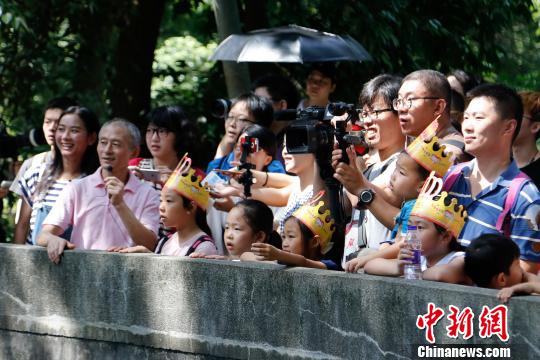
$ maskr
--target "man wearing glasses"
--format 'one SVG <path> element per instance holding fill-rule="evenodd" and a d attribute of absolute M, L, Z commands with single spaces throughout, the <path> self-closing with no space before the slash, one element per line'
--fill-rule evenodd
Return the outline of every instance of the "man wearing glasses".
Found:
<path fill-rule="evenodd" d="M 392 105 L 394 109 L 398 112 L 401 129 L 403 134 L 409 138 L 414 138 L 420 135 L 424 129 L 438 117 L 439 128 L 436 135 L 439 139 L 440 143 L 445 145 L 448 151 L 453 153 L 459 161 L 467 160 L 463 155 L 464 144 L 463 137 L 451 124 L 450 117 L 451 89 L 447 79 L 442 73 L 432 70 L 418 70 L 406 76 L 403 80 L 397 98 L 393 100 Z"/>
<path fill-rule="evenodd" d="M 389 184 L 391 175 L 395 168 L 397 158 L 404 146 L 405 138 L 401 131 L 397 111 L 392 109 L 392 101 L 397 95 L 401 82 L 401 78 L 391 75 L 383 74 L 372 79 L 364 85 L 358 101 L 363 107 L 359 112 L 360 118 L 365 128 L 365 139 L 371 150 L 368 166 L 363 174 L 367 180 L 379 186 L 383 187 Z M 380 245 L 390 239 L 390 230 L 375 217 L 370 211 L 353 207 L 350 222 L 346 228 L 344 253 L 342 260 L 342 267 L 348 271 L 356 271 L 365 264 L 366 255 L 379 249 Z M 358 194 L 346 193 L 353 206 L 359 203 Z M 341 155 L 340 150 L 334 153 Z"/>

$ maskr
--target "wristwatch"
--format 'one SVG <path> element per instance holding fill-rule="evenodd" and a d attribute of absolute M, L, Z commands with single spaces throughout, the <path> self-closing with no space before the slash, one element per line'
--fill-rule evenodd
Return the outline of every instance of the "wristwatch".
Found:
<path fill-rule="evenodd" d="M 358 195 L 358 201 L 357 206 L 359 209 L 363 209 L 373 201 L 375 194 L 375 192 L 371 189 L 363 189 Z"/>

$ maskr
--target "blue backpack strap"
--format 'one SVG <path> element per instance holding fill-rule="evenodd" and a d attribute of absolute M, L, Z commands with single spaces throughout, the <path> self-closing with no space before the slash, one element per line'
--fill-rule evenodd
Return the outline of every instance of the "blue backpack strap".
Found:
<path fill-rule="evenodd" d="M 446 177 L 446 178 L 443 184 L 443 191 L 449 192 L 452 188 L 456 181 L 458 180 L 462 173 L 462 170 L 472 162 L 470 160 L 469 162 L 459 163 L 454 166 L 450 171 Z"/>
<path fill-rule="evenodd" d="M 192 254 L 202 243 L 207 242 L 209 241 L 213 243 L 213 239 L 206 234 L 204 234 L 199 237 L 188 250 L 185 256 L 188 256 Z"/>
<path fill-rule="evenodd" d="M 511 211 L 515 204 L 519 196 L 520 191 L 527 181 L 531 179 L 524 173 L 519 171 L 519 174 L 511 181 L 505 201 L 504 207 L 497 220 L 496 227 L 498 231 L 502 233 L 506 236 L 510 238 L 511 235 L 510 230 L 510 225 Z"/>

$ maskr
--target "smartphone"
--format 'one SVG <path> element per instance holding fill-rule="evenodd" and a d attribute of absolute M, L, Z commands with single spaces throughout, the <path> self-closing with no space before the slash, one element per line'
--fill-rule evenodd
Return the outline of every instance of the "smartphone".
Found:
<path fill-rule="evenodd" d="M 143 169 L 139 168 L 137 169 L 142 175 L 144 180 L 151 182 L 157 183 L 160 182 L 161 178 L 159 170 L 149 169 Z"/>
<path fill-rule="evenodd" d="M 201 183 L 204 187 L 212 189 L 218 184 L 224 184 L 227 182 L 226 181 L 217 175 L 215 171 L 211 171 L 202 181 Z"/>
<path fill-rule="evenodd" d="M 250 144 L 248 151 L 250 153 L 255 153 L 259 151 L 259 139 L 254 137 L 249 137 L 245 136 L 241 138 L 241 149 L 244 149 L 245 144 L 248 143 Z"/>

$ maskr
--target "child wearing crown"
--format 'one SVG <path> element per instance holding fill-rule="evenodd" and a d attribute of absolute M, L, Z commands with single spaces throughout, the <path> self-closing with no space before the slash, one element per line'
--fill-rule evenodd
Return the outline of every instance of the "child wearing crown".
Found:
<path fill-rule="evenodd" d="M 251 248 L 252 254 L 245 254 L 241 259 L 246 260 L 269 261 L 277 261 L 282 264 L 312 268 L 335 270 L 339 270 L 337 264 L 331 260 L 321 258 L 330 250 L 332 245 L 331 241 L 335 228 L 334 220 L 331 219 L 329 210 L 323 211 L 324 202 L 319 200 L 320 196 L 310 203 L 304 205 L 297 210 L 289 217 L 285 220 L 282 241 L 282 250 L 266 243 L 254 243 Z"/>
<path fill-rule="evenodd" d="M 217 255 L 217 250 L 212 239 L 208 234 L 209 230 L 206 221 L 206 211 L 209 200 L 209 193 L 201 184 L 201 178 L 195 175 L 195 170 L 190 168 L 191 160 L 185 156 L 169 178 L 161 192 L 159 209 L 162 222 L 167 227 L 174 228 L 176 232 L 170 237 L 163 237 L 158 244 L 155 251 L 157 254 L 179 256 L 188 256 L 195 252 L 206 255 Z M 108 250 L 124 253 L 139 252 L 152 252 L 143 246 L 137 246 L 128 248 L 113 248 Z"/>
<path fill-rule="evenodd" d="M 442 180 L 436 177 L 433 171 L 426 181 L 418 198 L 411 212 L 409 223 L 417 227 L 417 235 L 420 239 L 422 248 L 421 265 L 422 271 L 440 265 L 448 264 L 454 259 L 464 255 L 459 244 L 456 240 L 465 222 L 466 214 L 462 206 L 458 206 L 456 198 L 452 198 L 445 192 L 441 193 L 442 185 Z M 393 276 L 403 276 L 403 266 L 411 261 L 413 254 L 406 246 L 404 242 L 400 242 L 399 246 L 400 250 L 397 259 L 387 259 L 379 258 L 369 261 L 364 268 L 365 272 L 376 275 Z"/>
<path fill-rule="evenodd" d="M 403 235 L 408 225 L 410 214 L 423 183 L 432 170 L 439 178 L 444 175 L 453 162 L 453 154 L 445 152 L 445 146 L 438 143 L 437 137 L 428 135 L 419 137 L 400 154 L 397 160 L 396 167 L 386 188 L 382 189 L 368 183 L 361 176 L 358 181 L 350 180 L 350 175 L 342 171 L 352 167 L 347 165 L 338 165 L 336 178 L 344 184 L 348 191 L 359 194 L 358 206 L 368 210 L 383 224 L 392 230 L 390 243 L 393 243 L 399 234 Z M 345 265 L 345 270 L 349 272 L 357 272 L 369 261 L 376 258 L 394 259 L 400 250 L 399 245 L 394 243 L 392 246 L 382 245 L 378 251 L 348 261 Z M 366 192 L 372 192 L 369 201 L 362 199 Z M 347 151 L 351 165 L 354 154 L 348 149 Z"/>

